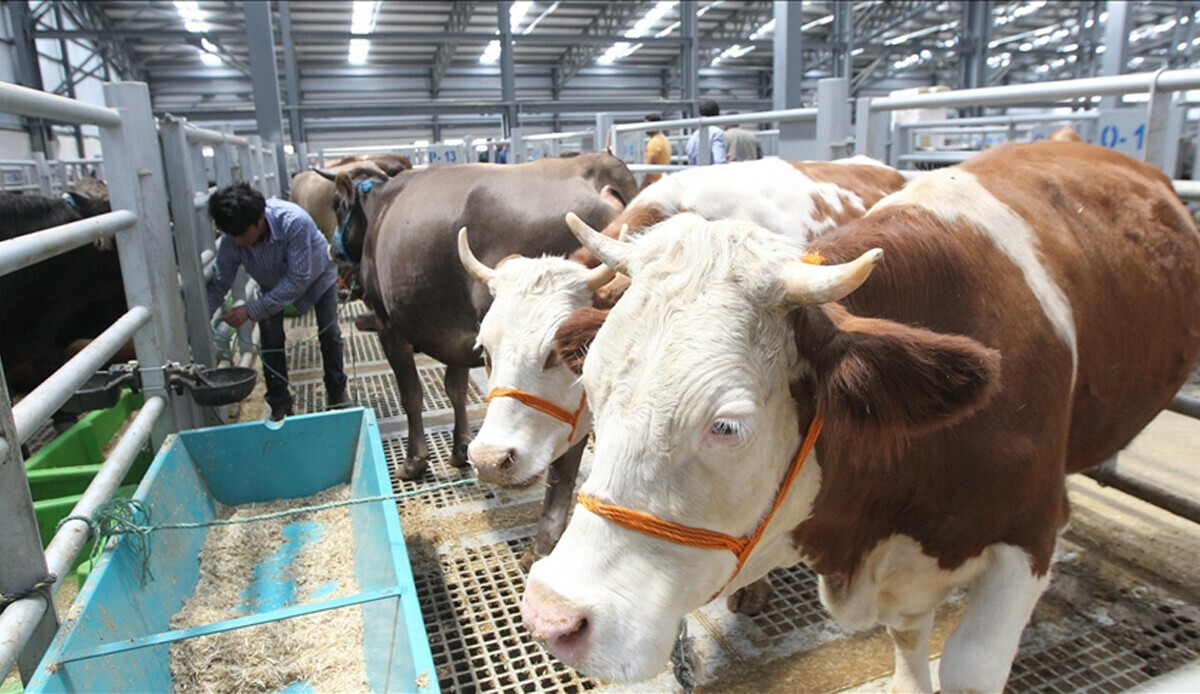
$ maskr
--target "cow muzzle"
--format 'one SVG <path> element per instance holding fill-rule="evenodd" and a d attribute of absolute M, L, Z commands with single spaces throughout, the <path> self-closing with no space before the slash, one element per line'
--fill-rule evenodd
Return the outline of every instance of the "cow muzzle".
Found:
<path fill-rule="evenodd" d="M 502 486 L 528 486 L 535 481 L 536 477 L 524 480 L 517 479 L 518 469 L 518 453 L 514 448 L 481 444 L 474 441 L 468 448 L 468 461 L 475 470 L 479 480 L 486 483 Z"/>

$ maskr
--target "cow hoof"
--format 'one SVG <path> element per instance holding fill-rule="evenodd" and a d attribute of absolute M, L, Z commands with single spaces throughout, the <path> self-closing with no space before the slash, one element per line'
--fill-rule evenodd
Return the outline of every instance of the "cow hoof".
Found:
<path fill-rule="evenodd" d="M 428 468 L 428 459 L 422 456 L 420 457 L 410 457 L 406 461 L 400 468 L 398 473 L 400 478 L 407 481 L 415 480 L 423 477 Z"/>
<path fill-rule="evenodd" d="M 759 614 L 764 610 L 773 591 L 770 583 L 764 580 L 760 580 L 737 591 L 727 598 L 727 607 L 732 612 L 752 616 Z"/>
<path fill-rule="evenodd" d="M 460 444 L 455 447 L 450 459 L 450 464 L 456 468 L 465 468 L 468 464 L 468 458 L 467 454 L 468 444 Z"/>

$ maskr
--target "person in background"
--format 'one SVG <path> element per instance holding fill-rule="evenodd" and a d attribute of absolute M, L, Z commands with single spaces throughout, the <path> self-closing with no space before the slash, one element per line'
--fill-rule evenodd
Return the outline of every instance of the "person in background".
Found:
<path fill-rule="evenodd" d="M 646 145 L 645 156 L 645 165 L 669 165 L 671 161 L 671 144 L 663 132 L 658 130 L 647 131 L 649 138 Z M 644 176 L 641 188 L 645 188 L 661 178 L 662 173 L 649 173 Z M 644 116 L 644 122 L 657 122 L 662 120 L 661 114 L 653 113 Z"/>
<path fill-rule="evenodd" d="M 502 164 L 507 164 L 507 146 L 502 145 L 497 148 L 496 152 L 495 163 Z"/>
<path fill-rule="evenodd" d="M 719 127 L 708 127 L 711 156 L 711 163 L 715 164 L 726 163 L 726 144 L 723 130 Z M 697 165 L 699 161 L 699 128 L 690 135 L 685 150 L 689 165 Z M 719 106 L 716 101 L 708 100 L 699 104 L 699 112 L 701 117 L 713 117 L 721 115 Z"/>
<path fill-rule="evenodd" d="M 243 180 L 211 194 L 207 209 L 215 225 L 225 236 L 218 250 L 215 273 L 208 287 L 207 300 L 210 313 L 221 306 L 240 266 L 259 284 L 263 292 L 259 298 L 233 308 L 220 318 L 235 329 L 248 321 L 259 322 L 267 402 L 271 408 L 270 420 L 278 421 L 293 413 L 293 402 L 287 379 L 288 368 L 285 351 L 284 310 L 290 303 L 302 314 L 315 305 L 328 410 L 353 405 L 347 395 L 347 378 L 344 372 L 343 343 L 337 320 L 338 296 L 336 264 L 330 259 L 328 243 L 310 216 L 297 204 L 277 199 L 265 200 L 262 194 Z"/>
<path fill-rule="evenodd" d="M 757 144 L 754 133 L 743 128 L 738 124 L 725 125 L 724 135 L 727 151 L 728 161 L 747 161 L 761 158 L 761 151 Z M 737 111 L 729 113 L 736 116 Z"/>

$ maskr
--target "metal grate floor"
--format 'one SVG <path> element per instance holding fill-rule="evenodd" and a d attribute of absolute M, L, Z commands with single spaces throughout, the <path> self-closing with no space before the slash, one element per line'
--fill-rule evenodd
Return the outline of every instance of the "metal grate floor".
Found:
<path fill-rule="evenodd" d="M 679 691 L 669 672 L 637 687 L 615 687 L 582 677 L 541 650 L 521 624 L 518 602 L 525 583 L 517 562 L 532 540 L 544 490 L 541 486 L 517 490 L 473 485 L 436 490 L 398 502 L 419 596 L 442 691 L 469 693 L 493 692 Z M 1076 561 L 1069 551 L 1042 603 L 1076 608 L 1065 622 L 1053 609 L 1039 610 L 1025 634 L 1006 690 L 1012 692 L 1122 692 L 1200 658 L 1200 609 L 1172 600 L 1165 591 L 1146 590 L 1116 601 L 1120 610 L 1079 588 L 1079 579 L 1059 579 L 1059 573 L 1071 574 Z M 731 614 L 719 600 L 687 617 L 701 663 L 698 691 L 747 691 L 738 682 L 741 673 L 771 671 L 828 645 L 852 652 L 863 637 L 835 624 L 820 607 L 816 576 L 804 566 L 772 572 L 774 594 L 762 614 L 752 617 Z M 452 440 L 448 400 L 443 389 L 444 366 L 419 356 L 418 369 L 425 392 L 430 469 L 422 479 L 402 482 L 394 472 L 404 459 L 408 439 L 396 383 L 373 334 L 348 331 L 350 348 L 361 360 L 349 390 L 358 403 L 375 409 L 384 433 L 383 446 L 396 492 L 414 491 L 473 476 L 448 464 Z M 303 408 L 313 412 L 325 406 L 319 369 L 313 380 L 294 384 Z M 485 400 L 477 382 L 472 379 L 468 398 L 473 416 L 472 433 L 478 430 Z M 795 682 L 782 675 L 761 689 L 794 688 Z M 856 661 L 843 666 L 860 677 L 869 676 Z M 320 369 L 319 350 L 311 350 L 314 368 Z M 876 691 L 870 683 L 858 686 L 861 691 Z M 871 638 L 887 639 L 877 631 Z"/>

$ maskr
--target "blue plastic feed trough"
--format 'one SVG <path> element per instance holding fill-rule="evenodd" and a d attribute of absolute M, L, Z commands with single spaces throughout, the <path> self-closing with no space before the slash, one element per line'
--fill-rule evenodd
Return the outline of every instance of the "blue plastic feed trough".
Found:
<path fill-rule="evenodd" d="M 358 592 L 331 599 L 314 595 L 304 603 L 296 599 L 291 588 L 270 583 L 284 580 L 277 555 L 255 567 L 252 592 L 271 596 L 242 607 L 242 616 L 201 626 L 172 630 L 170 620 L 193 594 L 200 579 L 200 556 L 209 528 L 161 530 L 150 533 L 149 578 L 142 586 L 142 563 L 129 536 L 123 536 L 100 558 L 27 689 L 32 692 L 163 692 L 175 689 L 170 662 L 171 643 L 340 610 L 358 610 L 364 630 L 360 645 L 370 691 L 437 692 L 438 684 L 394 499 L 347 505 L 353 532 L 353 570 Z M 216 502 L 228 506 L 307 497 L 348 482 L 351 499 L 392 494 L 374 412 L 360 408 L 287 418 L 281 426 L 258 422 L 184 432 L 168 440 L 155 458 L 134 497 L 149 507 L 152 524 L 208 522 L 218 518 Z M 328 633 L 329 647 L 346 647 L 347 634 Z M 296 682 L 283 689 L 289 692 L 313 691 L 306 682 Z M 295 536 L 304 542 L 315 533 L 308 528 Z"/>

